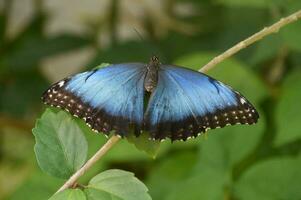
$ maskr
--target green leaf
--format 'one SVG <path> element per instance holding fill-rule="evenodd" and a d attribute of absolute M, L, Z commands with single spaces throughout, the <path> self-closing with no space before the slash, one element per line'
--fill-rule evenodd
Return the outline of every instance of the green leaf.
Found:
<path fill-rule="evenodd" d="M 81 130 L 76 123 L 72 117 L 64 111 L 60 111 L 56 113 L 49 109 L 47 109 L 44 113 L 41 118 L 37 120 L 36 125 L 33 131 L 36 141 L 35 148 L 35 152 L 37 159 L 39 165 L 43 171 L 51 175 L 62 178 L 68 178 L 77 170 L 83 165 L 86 160 L 87 152 L 88 149 L 87 142 Z"/>
<path fill-rule="evenodd" d="M 301 115 L 301 107 L 297 105 L 299 105 L 301 101 L 301 74 L 299 70 L 296 70 L 286 78 L 283 84 L 282 90 L 283 92 L 279 100 L 279 103 L 277 107 L 276 114 L 276 120 L 278 128 L 278 132 L 275 141 L 275 145 L 281 145 L 301 138 L 301 131 L 300 133 L 301 125 L 300 121 Z"/>
<path fill-rule="evenodd" d="M 144 132 L 138 137 L 137 138 L 134 134 L 130 134 L 129 138 L 128 136 L 127 138 L 128 142 L 132 143 L 133 144 L 137 147 L 137 149 L 141 150 L 145 152 L 150 156 L 153 158 L 155 158 L 159 150 L 160 146 L 160 141 L 150 140 L 149 137 L 148 133 Z"/>
<path fill-rule="evenodd" d="M 151 198 L 147 192 L 148 190 L 144 184 L 135 177 L 133 173 L 121 170 L 115 169 L 111 169 L 113 170 L 108 170 L 101 173 L 96 176 L 92 179 L 87 187 L 86 192 L 89 199 L 94 200 L 102 199 L 103 200 L 150 200 Z"/>
<path fill-rule="evenodd" d="M 301 199 L 301 184 L 300 186 L 301 174 L 300 168 L 301 164 L 301 158 L 282 157 L 284 158 L 276 158 L 260 162 L 248 170 L 240 179 L 235 186 L 235 193 L 238 199 L 251 200 L 255 199 L 258 200 L 290 199 Z"/>
<path fill-rule="evenodd" d="M 49 199 L 50 200 L 85 200 L 87 199 L 84 192 L 82 190 L 78 189 L 69 189 L 65 190 L 56 194 Z"/>

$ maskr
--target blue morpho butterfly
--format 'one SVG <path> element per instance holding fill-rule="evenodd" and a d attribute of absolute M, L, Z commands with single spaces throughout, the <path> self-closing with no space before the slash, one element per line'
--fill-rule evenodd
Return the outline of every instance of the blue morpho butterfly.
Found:
<path fill-rule="evenodd" d="M 150 138 L 157 140 L 168 138 L 172 140 L 186 140 L 187 138 L 194 137 L 208 129 L 212 129 L 228 125 L 241 124 L 252 124 L 256 123 L 259 117 L 258 113 L 245 97 L 224 84 L 202 73 L 181 67 L 170 65 L 162 65 L 159 61 L 157 57 L 153 56 L 149 64 L 139 63 L 135 63 L 113 64 L 106 67 L 85 72 L 66 78 L 53 85 L 44 93 L 42 98 L 45 103 L 52 106 L 63 108 L 75 116 L 84 119 L 89 126 L 95 131 L 102 132 L 107 135 L 112 131 L 121 136 L 126 136 L 132 132 L 138 137 L 142 131 L 147 131 Z"/>

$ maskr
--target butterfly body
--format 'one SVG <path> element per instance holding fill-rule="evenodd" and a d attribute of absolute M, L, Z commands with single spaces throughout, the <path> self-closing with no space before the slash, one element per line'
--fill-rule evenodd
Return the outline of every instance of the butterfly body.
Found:
<path fill-rule="evenodd" d="M 137 63 L 117 64 L 91 71 L 80 73 L 65 79 L 55 84 L 44 93 L 42 99 L 46 104 L 62 108 L 74 115 L 85 120 L 88 125 L 94 130 L 108 134 L 112 131 L 121 136 L 127 136 L 133 130 L 137 136 L 143 131 L 148 131 L 150 138 L 161 140 L 167 138 L 174 140 L 185 140 L 191 137 L 195 137 L 206 130 L 236 124 L 251 124 L 256 123 L 259 116 L 254 107 L 240 94 L 224 84 L 204 74 L 188 69 L 171 65 L 162 65 L 156 57 L 152 57 L 149 64 Z M 145 98 L 149 95 L 149 99 Z M 145 107 L 145 100 L 147 103 Z"/>
<path fill-rule="evenodd" d="M 157 57 L 153 57 L 152 56 L 151 61 L 147 66 L 147 70 L 144 82 L 144 87 L 147 92 L 154 92 L 152 91 L 156 88 L 158 80 L 158 72 L 160 65 L 160 63 Z"/>

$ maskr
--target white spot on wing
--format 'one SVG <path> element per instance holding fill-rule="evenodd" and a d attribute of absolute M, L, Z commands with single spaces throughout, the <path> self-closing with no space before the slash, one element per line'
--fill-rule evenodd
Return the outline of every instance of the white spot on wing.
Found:
<path fill-rule="evenodd" d="M 65 81 L 60 81 L 58 84 L 59 87 L 62 87 L 65 83 Z"/>
<path fill-rule="evenodd" d="M 246 103 L 246 100 L 245 99 L 241 97 L 240 100 L 241 103 L 244 104 Z"/>

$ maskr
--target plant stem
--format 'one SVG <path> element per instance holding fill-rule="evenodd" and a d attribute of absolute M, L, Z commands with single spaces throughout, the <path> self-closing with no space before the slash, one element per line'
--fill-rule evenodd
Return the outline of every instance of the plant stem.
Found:
<path fill-rule="evenodd" d="M 104 156 L 106 152 L 114 146 L 120 139 L 120 137 L 115 135 L 114 135 L 88 160 L 79 170 L 68 179 L 65 183 L 55 194 L 73 186 L 80 177 L 89 169 L 101 158 Z"/>
<path fill-rule="evenodd" d="M 256 33 L 232 47 L 220 55 L 214 58 L 208 63 L 199 70 L 199 71 L 204 73 L 208 71 L 221 62 L 227 58 L 230 57 L 241 50 L 263 38 L 268 35 L 278 32 L 280 28 L 284 27 L 286 25 L 296 21 L 301 18 L 301 10 L 300 10 L 296 12 L 287 17 L 280 19 L 279 21 L 268 27 L 266 27 L 260 31 Z"/>

